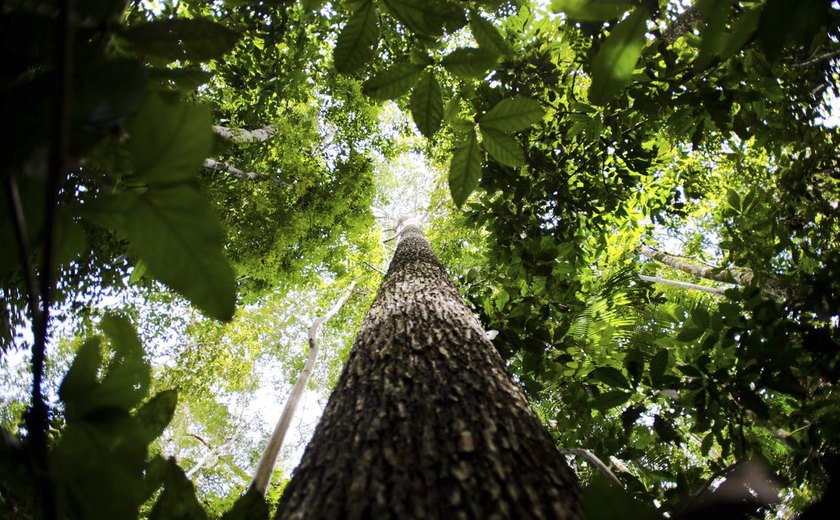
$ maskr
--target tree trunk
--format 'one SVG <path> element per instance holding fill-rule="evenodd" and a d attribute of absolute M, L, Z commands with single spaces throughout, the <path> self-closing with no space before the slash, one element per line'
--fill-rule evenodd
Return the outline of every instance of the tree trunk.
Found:
<path fill-rule="evenodd" d="M 486 337 L 480 324 L 464 303 L 417 226 L 407 223 L 387 275 L 355 341 L 347 363 L 313 437 L 278 506 L 277 518 L 289 519 L 420 518 L 582 518 L 577 480 L 517 385 L 511 379 L 500 356 Z"/>

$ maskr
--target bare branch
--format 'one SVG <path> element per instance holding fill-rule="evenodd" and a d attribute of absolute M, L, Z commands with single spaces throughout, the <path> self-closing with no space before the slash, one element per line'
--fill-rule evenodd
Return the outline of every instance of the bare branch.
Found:
<path fill-rule="evenodd" d="M 266 175 L 258 172 L 246 172 L 230 164 L 221 162 L 208 158 L 203 162 L 203 167 L 209 169 L 228 173 L 235 177 L 245 180 L 264 180 L 270 178 Z"/>
<path fill-rule="evenodd" d="M 840 49 L 820 55 L 801 63 L 794 64 L 794 67 L 802 68 L 810 66 L 821 62 L 831 60 L 840 57 Z"/>
<path fill-rule="evenodd" d="M 576 448 L 561 450 L 561 453 L 575 455 L 584 457 L 608 478 L 620 487 L 624 487 L 620 480 L 616 476 L 609 468 L 608 466 L 589 450 Z"/>

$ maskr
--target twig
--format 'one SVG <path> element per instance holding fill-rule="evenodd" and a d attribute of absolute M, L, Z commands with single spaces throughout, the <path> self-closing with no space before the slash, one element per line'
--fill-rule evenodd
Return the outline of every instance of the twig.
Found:
<path fill-rule="evenodd" d="M 369 268 L 383 275 L 383 276 L 387 274 L 386 273 L 375 266 L 366 261 L 362 260 L 361 263 L 362 263 Z"/>
<path fill-rule="evenodd" d="M 24 272 L 28 304 L 32 313 L 33 324 L 37 329 L 40 318 L 39 290 L 38 292 L 35 270 L 31 260 L 31 245 L 29 244 L 27 227 L 16 179 L 13 175 L 9 175 L 4 178 L 7 197 L 12 219 L 19 259 Z"/>
<path fill-rule="evenodd" d="M 605 464 L 595 455 L 590 450 L 573 448 L 574 449 L 569 449 L 561 450 L 561 453 L 575 455 L 584 457 L 590 462 L 608 478 L 620 487 L 624 487 L 620 480 L 616 476 L 609 468 L 606 464 Z"/>
<path fill-rule="evenodd" d="M 800 68 L 805 67 L 824 61 L 834 59 L 832 58 L 840 57 L 840 49 L 834 51 L 818 56 L 801 63 L 795 64 L 794 63 L 794 67 L 798 67 Z"/>

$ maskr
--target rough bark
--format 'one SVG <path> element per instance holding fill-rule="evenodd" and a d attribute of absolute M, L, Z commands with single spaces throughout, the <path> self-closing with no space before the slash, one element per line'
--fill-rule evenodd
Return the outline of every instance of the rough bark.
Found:
<path fill-rule="evenodd" d="M 276 464 L 276 460 L 293 417 L 313 370 L 319 349 L 317 341 L 317 335 L 322 325 L 338 312 L 350 297 L 357 281 L 353 281 L 344 293 L 328 312 L 314 320 L 308 330 L 308 338 L 309 354 L 307 360 L 292 389 L 289 397 L 269 441 L 260 458 L 251 485 L 258 492 L 264 496 Z"/>
<path fill-rule="evenodd" d="M 495 518 L 574 519 L 582 517 L 578 485 L 575 477 L 517 385 L 513 381 L 479 323 L 463 301 L 416 225 L 406 224 L 387 275 L 363 323 L 342 374 L 313 437 L 278 506 L 277 518 L 289 519 L 420 518 Z"/>

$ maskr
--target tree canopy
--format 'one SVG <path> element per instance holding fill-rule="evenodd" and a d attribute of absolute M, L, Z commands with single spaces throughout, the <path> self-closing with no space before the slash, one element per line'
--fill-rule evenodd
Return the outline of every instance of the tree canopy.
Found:
<path fill-rule="evenodd" d="M 591 518 L 609 518 L 617 504 L 639 518 L 678 517 L 725 499 L 724 484 L 735 485 L 739 515 L 797 517 L 825 493 L 840 449 L 840 242 L 840 164 L 836 123 L 840 80 L 840 8 L 829 0 L 488 0 L 122 1 L 8 0 L 0 8 L 2 34 L 0 166 L 0 239 L 8 252 L 0 257 L 3 461 L 0 465 L 0 508 L 13 519 L 59 510 L 80 517 L 103 511 L 115 516 L 251 517 L 269 514 L 261 498 L 244 493 L 269 429 L 306 357 L 306 329 L 354 281 L 355 293 L 324 331 L 323 355 L 306 394 L 312 406 L 329 394 L 392 252 L 391 229 L 406 215 L 422 219 L 433 247 L 510 369 L 588 489 L 583 502 Z M 266 499 L 275 505 L 291 467 L 279 467 Z M 582 450 L 608 465 L 621 486 L 608 486 Z M 300 447 L 289 446 L 282 460 L 294 465 Z"/>

